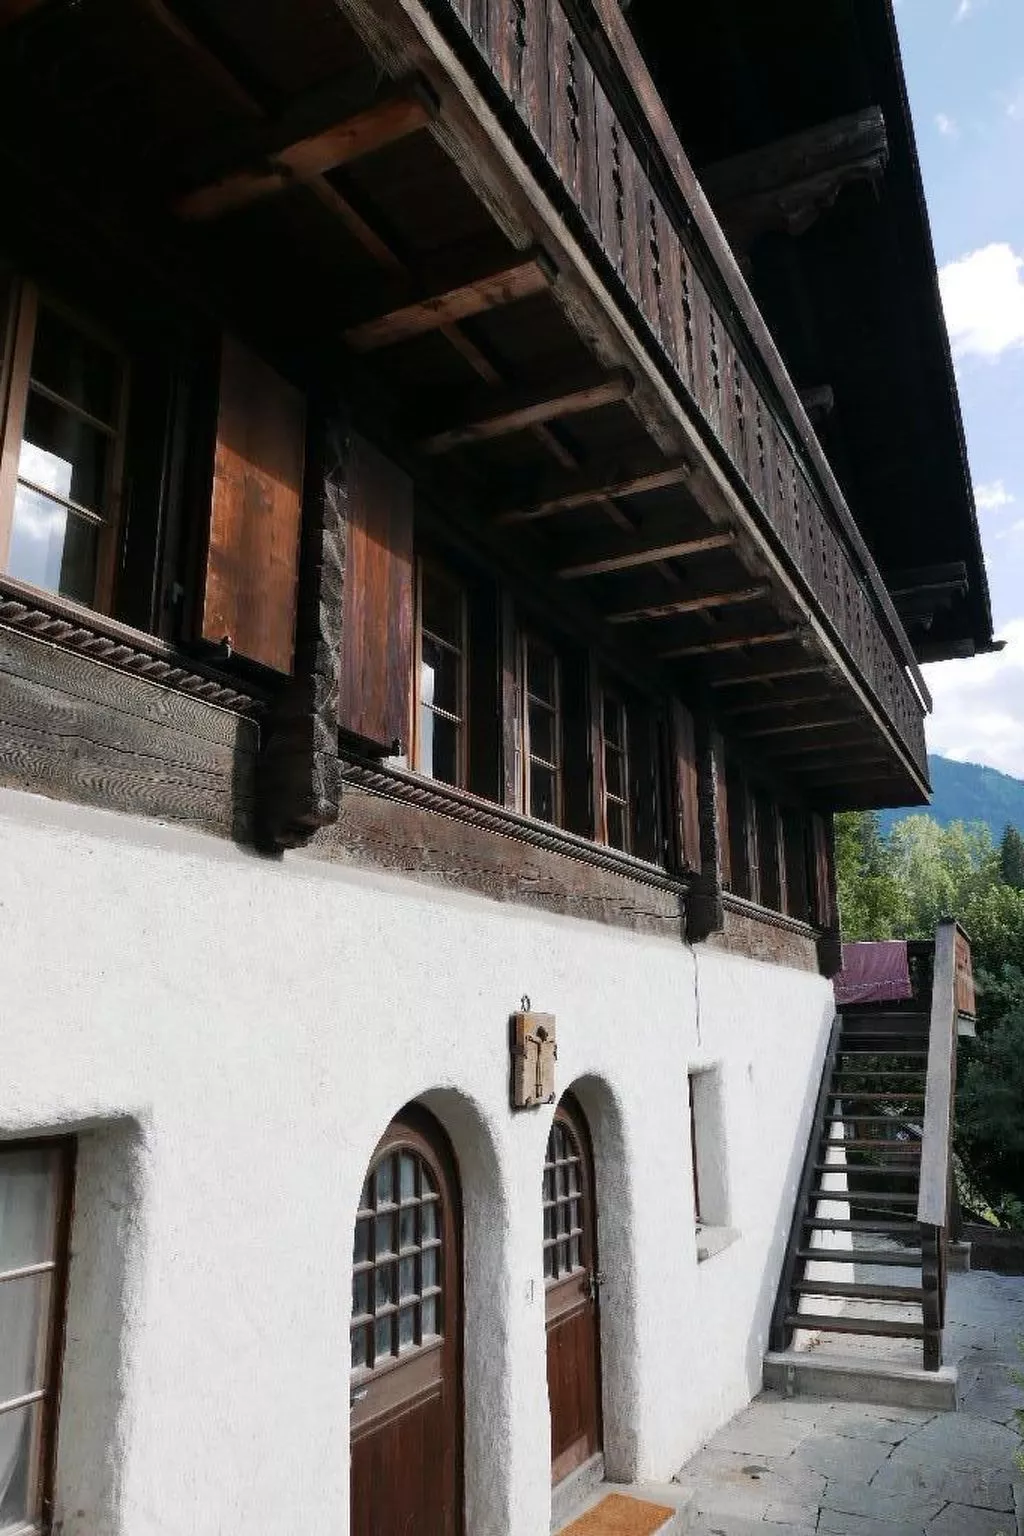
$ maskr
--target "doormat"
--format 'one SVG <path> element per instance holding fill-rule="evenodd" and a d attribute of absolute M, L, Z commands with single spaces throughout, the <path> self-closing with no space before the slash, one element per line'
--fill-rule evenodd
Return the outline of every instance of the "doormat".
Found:
<path fill-rule="evenodd" d="M 653 1504 L 617 1494 L 612 1494 L 605 1497 L 598 1505 L 563 1529 L 559 1536 L 653 1536 L 671 1519 L 675 1512 L 672 1508 Z"/>

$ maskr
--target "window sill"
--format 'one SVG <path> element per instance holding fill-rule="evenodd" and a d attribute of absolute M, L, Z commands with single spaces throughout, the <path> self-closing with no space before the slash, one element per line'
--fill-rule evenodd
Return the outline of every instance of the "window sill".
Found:
<path fill-rule="evenodd" d="M 255 690 L 239 689 L 232 678 L 217 672 L 160 638 L 135 629 L 63 597 L 30 586 L 0 574 L 0 627 L 15 629 L 62 649 L 86 656 L 114 669 L 239 714 L 257 714 L 265 707 L 266 698 Z"/>
<path fill-rule="evenodd" d="M 631 855 L 513 811 L 466 791 L 425 777 L 406 768 L 353 754 L 350 750 L 342 748 L 341 779 L 377 795 L 424 808 L 457 820 L 480 826 L 525 843 L 559 853 L 646 885 L 685 896 L 689 882 Z"/>
<path fill-rule="evenodd" d="M 696 1247 L 698 1263 L 702 1263 L 712 1258 L 736 1242 L 742 1236 L 739 1230 L 722 1226 L 697 1226 L 696 1233 Z"/>
<path fill-rule="evenodd" d="M 726 910 L 799 935 L 814 940 L 819 937 L 820 930 L 811 924 L 726 891 L 723 895 L 723 905 Z"/>

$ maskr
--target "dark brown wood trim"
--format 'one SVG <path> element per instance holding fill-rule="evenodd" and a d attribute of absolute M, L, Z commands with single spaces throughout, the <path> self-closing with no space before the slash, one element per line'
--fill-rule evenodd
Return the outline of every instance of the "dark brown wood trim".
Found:
<path fill-rule="evenodd" d="M 0 574 L 0 625 L 28 633 L 57 647 L 93 658 L 107 666 L 242 715 L 259 715 L 265 709 L 269 695 L 251 688 L 240 689 L 235 681 L 199 663 L 173 645 L 89 610 L 63 597 L 46 593 Z"/>
<path fill-rule="evenodd" d="M 554 382 L 545 388 L 521 389 L 497 393 L 470 412 L 462 422 L 423 437 L 416 445 L 419 452 L 429 456 L 441 455 L 462 445 L 512 434 L 527 428 L 623 401 L 632 394 L 633 380 L 627 370 L 618 368 L 595 382 Z"/>
<path fill-rule="evenodd" d="M 531 494 L 523 496 L 497 514 L 495 520 L 499 524 L 512 524 L 543 519 L 564 511 L 577 509 L 611 498 L 634 495 L 675 486 L 690 478 L 693 469 L 688 462 L 680 461 L 675 463 L 604 466 L 597 468 L 575 469 L 553 473 L 534 487 Z"/>
<path fill-rule="evenodd" d="M 534 295 L 546 289 L 550 281 L 550 266 L 541 256 L 533 254 L 513 265 L 508 263 L 451 287 L 352 326 L 346 330 L 344 339 L 349 347 L 358 352 L 368 352 L 385 348 Z"/>
<path fill-rule="evenodd" d="M 706 714 L 700 713 L 695 720 L 698 790 L 698 812 L 701 868 L 687 904 L 687 937 L 692 943 L 703 940 L 724 927 L 722 835 L 718 815 L 719 792 L 718 779 L 721 756 L 716 738 L 717 734 Z"/>
<path fill-rule="evenodd" d="M 812 925 L 790 915 L 764 907 L 759 904 L 729 892 L 724 892 L 722 899 L 724 909 L 778 929 L 798 934 L 814 942 L 820 937 L 820 930 Z"/>
<path fill-rule="evenodd" d="M 691 613 L 705 612 L 724 607 L 738 606 L 761 600 L 769 595 L 770 589 L 765 583 L 749 587 L 720 592 L 705 593 L 700 596 L 670 600 L 662 603 L 612 612 L 607 615 L 607 622 L 614 625 L 626 624 L 641 621 L 675 617 Z"/>
<path fill-rule="evenodd" d="M 348 527 L 348 479 L 352 448 L 349 424 L 346 415 L 323 412 L 315 426 L 306 481 L 296 635 L 294 676 L 269 716 L 258 772 L 260 838 L 276 848 L 298 847 L 317 830 L 337 820 L 340 790 L 338 752 L 340 654 Z"/>
<path fill-rule="evenodd" d="M 484 800 L 464 790 L 421 777 L 409 771 L 345 753 L 341 767 L 341 782 L 357 786 L 374 794 L 419 807 L 471 825 L 492 830 L 523 843 L 555 852 L 656 888 L 682 896 L 689 890 L 689 882 L 622 851 L 592 842 L 556 826 L 531 819 L 515 811 Z"/>

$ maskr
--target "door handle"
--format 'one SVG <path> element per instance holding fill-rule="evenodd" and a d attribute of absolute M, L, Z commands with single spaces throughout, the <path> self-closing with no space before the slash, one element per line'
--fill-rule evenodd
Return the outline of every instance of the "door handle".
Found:
<path fill-rule="evenodd" d="M 598 1270 L 590 1270 L 588 1277 L 588 1285 L 590 1300 L 595 1303 L 598 1298 L 599 1289 L 606 1282 L 606 1276 L 605 1272 Z"/>

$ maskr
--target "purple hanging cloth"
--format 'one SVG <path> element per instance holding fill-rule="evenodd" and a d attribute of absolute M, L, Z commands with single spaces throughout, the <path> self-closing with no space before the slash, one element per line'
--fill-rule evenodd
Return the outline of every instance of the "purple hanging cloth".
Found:
<path fill-rule="evenodd" d="M 907 1000 L 913 996 L 909 967 L 907 942 L 902 940 L 847 943 L 842 946 L 843 968 L 834 978 L 834 990 L 838 1006 Z"/>

